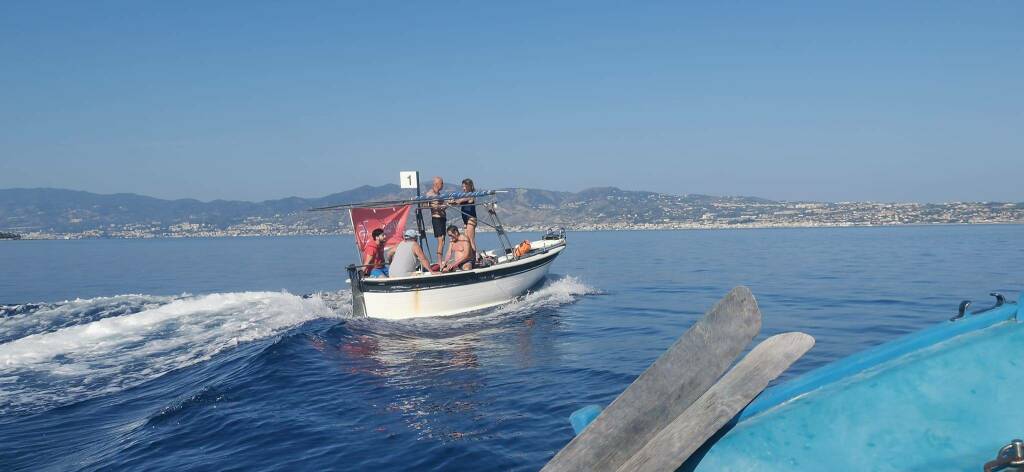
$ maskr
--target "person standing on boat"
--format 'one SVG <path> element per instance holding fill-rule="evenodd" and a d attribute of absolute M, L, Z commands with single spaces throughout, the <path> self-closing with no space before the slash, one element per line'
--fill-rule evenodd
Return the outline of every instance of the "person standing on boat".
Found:
<path fill-rule="evenodd" d="M 433 273 L 436 271 L 430 270 L 431 265 L 417 241 L 418 237 L 418 232 L 414 229 L 407 229 L 403 235 L 403 241 L 398 244 L 392 253 L 392 258 L 391 263 L 388 269 L 389 277 L 403 277 L 412 275 L 416 268 L 417 259 L 422 267 Z"/>
<path fill-rule="evenodd" d="M 475 254 L 473 250 L 470 246 L 468 238 L 464 235 L 460 235 L 458 228 L 453 225 L 447 227 L 447 232 L 450 239 L 450 243 L 445 261 L 441 266 L 441 272 L 451 272 L 457 270 L 468 270 L 473 268 L 473 262 L 475 259 Z"/>
<path fill-rule="evenodd" d="M 388 270 L 385 266 L 384 247 L 387 237 L 383 229 L 377 227 L 371 234 L 371 239 L 367 240 L 363 248 L 363 260 L 364 272 L 371 277 L 384 277 L 388 276 Z"/>
<path fill-rule="evenodd" d="M 437 240 L 437 247 L 436 252 L 438 264 L 442 259 L 447 222 L 446 217 L 447 205 L 442 201 L 438 200 L 429 202 L 429 206 L 431 214 L 431 219 L 434 235 Z M 434 176 L 432 188 L 426 192 L 426 196 L 431 197 L 435 197 L 441 194 L 444 184 L 443 179 L 438 176 Z"/>
<path fill-rule="evenodd" d="M 465 235 L 469 241 L 470 246 L 474 253 L 478 250 L 475 239 L 475 231 L 477 224 L 477 218 L 475 202 L 475 198 L 471 197 L 462 198 L 454 200 L 453 203 L 460 206 L 460 211 L 464 226 Z M 462 180 L 462 192 L 475 192 L 475 186 L 472 179 L 468 178 Z"/>

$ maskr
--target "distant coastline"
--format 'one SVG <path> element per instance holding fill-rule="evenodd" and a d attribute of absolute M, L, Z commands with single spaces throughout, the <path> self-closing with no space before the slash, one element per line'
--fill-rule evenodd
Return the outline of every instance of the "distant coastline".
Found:
<path fill-rule="evenodd" d="M 747 224 L 725 225 L 610 225 L 567 227 L 566 230 L 570 232 L 658 231 L 713 231 L 728 230 L 787 229 L 869 228 L 914 227 L 959 226 L 997 226 L 1024 225 L 1024 222 L 977 222 L 975 223 L 909 223 L 887 224 L 842 224 L 756 225 Z M 181 233 L 139 236 L 119 236 L 80 234 L 52 234 L 30 233 L 28 237 L 10 238 L 24 240 L 74 240 L 97 239 L 169 239 L 234 238 L 336 236 L 352 236 L 352 231 L 340 231 L 331 233 L 236 233 L 229 234 L 214 232 L 199 232 L 195 234 Z M 506 232 L 515 233 L 543 232 L 550 227 L 515 226 L 506 228 Z M 478 233 L 494 233 L 491 229 L 479 229 Z"/>
<path fill-rule="evenodd" d="M 498 197 L 499 213 L 506 229 L 513 232 L 532 232 L 558 226 L 574 231 L 706 230 L 714 229 L 874 227 L 913 225 L 1024 224 L 1024 203 L 993 202 L 907 203 L 774 201 L 755 197 L 688 194 L 677 195 L 603 187 L 573 193 L 527 188 L 509 189 Z M 311 208 L 341 203 L 408 198 L 414 191 L 401 189 L 396 185 L 362 187 L 318 198 L 289 198 L 259 202 L 178 200 L 165 200 L 133 194 L 104 195 L 63 189 L 0 189 L 0 233 L 18 233 L 21 239 L 82 239 L 99 238 L 122 239 L 335 235 L 352 234 L 348 215 L 341 212 L 309 212 Z"/>

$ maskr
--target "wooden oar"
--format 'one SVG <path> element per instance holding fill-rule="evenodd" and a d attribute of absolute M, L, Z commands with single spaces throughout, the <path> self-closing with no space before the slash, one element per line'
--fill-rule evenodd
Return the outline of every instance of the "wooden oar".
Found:
<path fill-rule="evenodd" d="M 782 373 L 813 346 L 815 338 L 803 333 L 791 332 L 773 336 L 760 343 L 718 382 L 663 429 L 649 442 L 619 468 L 618 472 L 647 471 L 674 471 L 698 448 L 758 395 L 770 381 Z"/>
<path fill-rule="evenodd" d="M 717 381 L 760 330 L 761 316 L 754 298 L 748 288 L 740 286 L 731 291 L 686 332 L 621 394 L 589 425 L 557 454 L 542 470 L 550 472 L 615 470 L 638 451 L 665 426 L 685 410 Z"/>

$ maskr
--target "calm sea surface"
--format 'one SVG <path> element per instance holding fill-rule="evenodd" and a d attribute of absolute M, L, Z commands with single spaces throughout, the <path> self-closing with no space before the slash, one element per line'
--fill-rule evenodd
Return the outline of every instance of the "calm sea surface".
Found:
<path fill-rule="evenodd" d="M 1024 226 L 948 226 L 936 227 L 569 233 L 569 248 L 558 258 L 546 283 L 520 301 L 472 316 L 399 322 L 351 318 L 343 267 L 356 256 L 349 237 L 156 240 L 0 241 L 0 470 L 536 470 L 572 437 L 568 414 L 587 403 L 607 404 L 687 328 L 735 284 L 751 287 L 764 313 L 762 336 L 797 329 L 814 335 L 818 344 L 786 374 L 786 379 L 841 357 L 948 319 L 961 299 L 973 299 L 977 307 L 991 305 L 990 290 L 1016 300 L 1024 284 Z"/>

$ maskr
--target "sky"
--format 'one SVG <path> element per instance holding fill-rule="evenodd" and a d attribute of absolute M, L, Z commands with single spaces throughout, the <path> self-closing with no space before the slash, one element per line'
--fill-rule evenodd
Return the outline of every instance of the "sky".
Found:
<path fill-rule="evenodd" d="M 454 182 L 471 176 L 480 188 L 526 187 L 570 191 L 600 186 L 681 194 L 741 195 L 786 200 L 847 201 L 1024 201 L 1024 1 L 693 2 L 406 2 L 364 1 L 296 2 L 0 1 L 0 187 L 58 187 L 105 193 L 131 192 L 163 198 L 262 200 L 291 196 L 317 197 L 363 185 L 397 183 L 399 170 L 416 170 Z"/>

